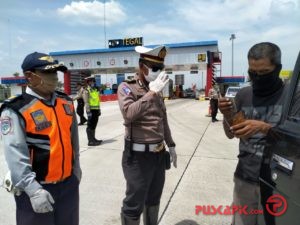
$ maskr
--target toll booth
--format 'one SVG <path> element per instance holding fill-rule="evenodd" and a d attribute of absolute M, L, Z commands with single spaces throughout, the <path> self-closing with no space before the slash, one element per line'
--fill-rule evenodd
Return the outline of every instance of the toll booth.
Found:
<path fill-rule="evenodd" d="M 118 84 L 125 80 L 135 76 L 138 69 L 139 61 L 139 54 L 134 51 L 134 45 L 139 45 L 143 44 L 141 38 L 132 38 L 131 40 L 127 39 L 117 39 L 109 41 L 109 48 L 101 49 L 74 50 L 68 51 L 51 52 L 49 53 L 54 59 L 64 63 L 70 71 L 65 73 L 64 80 L 64 89 L 67 94 L 72 94 L 76 93 L 76 83 L 82 81 L 86 76 L 91 75 L 99 76 L 100 85 L 108 87 L 113 93 Z M 207 77 L 210 76 L 210 84 L 214 73 L 220 73 L 220 69 L 214 67 L 220 67 L 220 60 L 218 48 L 218 43 L 215 39 L 211 41 L 206 41 L 162 44 L 168 48 L 168 53 L 165 59 L 165 70 L 169 77 L 174 81 L 172 89 L 178 86 L 182 93 L 186 90 L 192 88 L 196 83 L 196 89 L 204 89 L 212 86 L 207 84 Z M 208 60 L 212 59 L 213 65 L 207 72 L 207 64 Z M 153 48 L 159 45 L 145 45 L 145 47 Z"/>
<path fill-rule="evenodd" d="M 2 101 L 10 97 L 10 96 L 14 96 L 20 94 L 21 94 L 26 91 L 25 90 L 27 82 L 25 77 L 24 76 L 20 76 L 16 77 L 2 77 L 1 80 L 1 84 L 7 86 L 0 89 L 0 101 Z"/>

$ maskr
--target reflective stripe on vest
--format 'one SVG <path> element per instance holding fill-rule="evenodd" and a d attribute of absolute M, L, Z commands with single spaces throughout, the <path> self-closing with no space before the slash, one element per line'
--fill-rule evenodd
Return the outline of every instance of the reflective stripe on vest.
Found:
<path fill-rule="evenodd" d="M 57 98 L 55 106 L 47 106 L 42 101 L 35 99 L 21 109 L 20 111 L 24 118 L 26 123 L 26 130 L 27 142 L 31 157 L 32 168 L 35 173 L 36 171 L 36 179 L 39 181 L 55 182 L 61 180 L 70 176 L 72 171 L 73 157 L 73 152 L 71 140 L 71 127 L 73 119 L 74 107 L 71 101 L 61 98 Z"/>
<path fill-rule="evenodd" d="M 90 109 L 99 109 L 100 103 L 99 93 L 97 89 L 88 87 L 88 90 L 87 88 L 89 95 L 89 101 Z"/>

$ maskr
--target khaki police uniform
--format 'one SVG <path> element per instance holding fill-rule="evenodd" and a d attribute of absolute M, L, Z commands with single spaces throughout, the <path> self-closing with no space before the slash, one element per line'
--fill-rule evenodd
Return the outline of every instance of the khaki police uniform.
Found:
<path fill-rule="evenodd" d="M 121 224 L 139 224 L 139 218 L 144 208 L 149 208 L 153 207 L 153 212 L 158 215 L 158 209 L 165 180 L 166 158 L 166 154 L 164 142 L 169 146 L 176 146 L 172 138 L 167 118 L 166 109 L 162 96 L 149 90 L 137 76 L 133 80 L 120 83 L 118 90 L 118 98 L 120 109 L 124 119 L 125 133 L 125 148 L 123 153 L 122 162 L 123 173 L 127 183 L 126 196 L 123 202 L 122 213 L 126 218 L 131 218 L 130 222 Z"/>
<path fill-rule="evenodd" d="M 212 122 L 214 122 L 219 121 L 216 118 L 218 110 L 218 92 L 213 88 L 212 87 L 209 91 L 208 96 L 209 94 L 210 102 L 211 112 Z"/>
<path fill-rule="evenodd" d="M 79 90 L 78 90 L 76 95 L 73 99 L 74 101 L 77 100 L 77 106 L 76 111 L 79 117 L 80 117 L 80 121 L 78 125 L 83 125 L 87 120 L 84 116 L 84 104 L 85 106 L 83 98 L 84 90 L 85 90 L 84 87 L 81 86 Z"/>

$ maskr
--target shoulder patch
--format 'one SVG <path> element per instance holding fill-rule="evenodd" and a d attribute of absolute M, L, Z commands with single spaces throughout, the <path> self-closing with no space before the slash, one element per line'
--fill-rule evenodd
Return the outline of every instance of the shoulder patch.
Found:
<path fill-rule="evenodd" d="M 131 92 L 130 88 L 128 86 L 124 85 L 122 88 L 123 92 L 127 95 L 129 95 Z"/>
<path fill-rule="evenodd" d="M 6 135 L 12 132 L 12 119 L 9 117 L 3 117 L 3 119 L 2 117 L 0 121 L 1 125 L 1 133 L 2 135 Z"/>
<path fill-rule="evenodd" d="M 64 109 L 66 114 L 69 115 L 73 116 L 71 115 L 73 115 L 73 111 L 71 105 L 69 104 L 63 104 Z"/>

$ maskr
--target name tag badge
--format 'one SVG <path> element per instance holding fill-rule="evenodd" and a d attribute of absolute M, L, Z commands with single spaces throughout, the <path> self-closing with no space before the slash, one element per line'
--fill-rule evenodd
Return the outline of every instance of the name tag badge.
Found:
<path fill-rule="evenodd" d="M 43 111 L 42 110 L 38 110 L 33 112 L 32 111 L 31 115 L 33 119 L 36 126 L 36 131 L 39 131 L 47 128 L 52 126 L 52 125 L 51 121 L 47 121 L 47 119 Z"/>
<path fill-rule="evenodd" d="M 70 104 L 63 104 L 64 109 L 66 114 L 69 115 L 73 115 L 73 111 Z"/>

